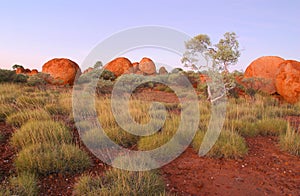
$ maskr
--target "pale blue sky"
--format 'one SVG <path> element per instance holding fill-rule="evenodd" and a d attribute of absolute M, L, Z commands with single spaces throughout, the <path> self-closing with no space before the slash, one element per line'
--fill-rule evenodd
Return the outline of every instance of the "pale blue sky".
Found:
<path fill-rule="evenodd" d="M 93 0 L 81 1 L 77 0 L 69 1 L 54 0 L 50 1 L 30 1 L 2 0 L 0 6 L 0 24 L 1 30 L 0 35 L 0 68 L 10 68 L 14 64 L 18 63 L 30 68 L 40 69 L 45 62 L 56 57 L 64 57 L 72 59 L 80 65 L 95 46 L 109 36 L 124 29 L 147 25 L 156 25 L 170 27 L 194 36 L 201 33 L 208 34 L 215 44 L 226 31 L 235 31 L 239 37 L 240 45 L 243 50 L 238 64 L 232 69 L 244 70 L 251 61 L 258 57 L 266 55 L 278 55 L 284 58 L 300 60 L 300 20 L 300 1 L 296 0 L 285 1 L 273 0 L 231 0 L 221 1 L 211 0 L 205 1 L 197 0 L 174 1 L 169 0 L 163 1 L 154 0 L 150 1 L 135 0 L 121 1 L 99 1 Z M 144 56 L 156 57 L 144 53 L 140 58 Z M 130 59 L 134 61 L 139 59 Z M 158 61 L 160 59 L 152 59 Z"/>

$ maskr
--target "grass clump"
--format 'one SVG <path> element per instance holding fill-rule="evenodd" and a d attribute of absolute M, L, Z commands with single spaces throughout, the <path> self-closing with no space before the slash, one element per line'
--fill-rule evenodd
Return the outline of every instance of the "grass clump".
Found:
<path fill-rule="evenodd" d="M 126 171 L 114 168 L 109 170 L 102 176 L 93 177 L 85 175 L 81 177 L 77 183 L 74 188 L 74 194 L 77 195 L 135 195 L 133 196 L 142 195 L 165 195 L 165 186 L 163 181 L 157 173 L 153 171 L 144 172 Z"/>
<path fill-rule="evenodd" d="M 21 95 L 23 96 L 19 96 L 16 100 L 16 103 L 19 108 L 40 108 L 44 106 L 46 102 L 46 100 L 45 98 L 40 96 L 36 97 L 34 97 L 27 95 Z"/>
<path fill-rule="evenodd" d="M 69 144 L 56 145 L 50 144 L 44 143 L 46 144 L 35 144 L 25 148 L 20 151 L 15 161 L 15 166 L 18 172 L 29 172 L 38 174 L 42 175 L 46 175 L 52 173 L 75 173 L 83 170 L 89 167 L 91 163 L 89 156 L 85 152 L 81 150 L 77 147 Z"/>
<path fill-rule="evenodd" d="M 51 115 L 50 117 L 49 113 L 42 109 L 38 109 L 32 110 L 27 109 L 27 110 L 20 111 L 15 113 L 13 113 L 7 117 L 6 121 L 8 124 L 18 128 L 19 127 L 20 127 L 27 122 L 27 121 L 32 119 L 37 120 L 49 120 L 51 119 Z"/>
<path fill-rule="evenodd" d="M 289 124 L 286 133 L 280 135 L 280 143 L 281 149 L 290 153 L 297 156 L 300 156 L 300 134 L 291 128 Z"/>
<path fill-rule="evenodd" d="M 29 121 L 13 134 L 11 141 L 12 145 L 18 148 L 23 148 L 32 144 L 44 143 L 59 144 L 70 144 L 72 141 L 72 135 L 66 126 L 61 123 L 48 120 L 44 121 L 32 120 L 30 121 Z"/>
<path fill-rule="evenodd" d="M 243 157 L 248 151 L 247 145 L 246 144 L 245 139 L 235 132 L 231 131 L 222 131 L 219 137 L 214 145 L 210 150 L 206 156 L 218 158 L 224 157 L 225 158 L 236 158 Z M 201 131 L 198 131 L 192 143 L 193 148 L 197 151 L 198 151 L 205 135 L 205 132 Z"/>
<path fill-rule="evenodd" d="M 13 195 L 26 196 L 31 195 L 29 196 L 34 196 L 38 195 L 38 191 L 39 191 L 37 183 L 37 179 L 35 175 L 27 172 L 22 172 L 24 173 L 20 173 L 18 176 L 12 177 L 9 178 L 9 182 L 8 186 L 4 187 L 0 187 L 0 195 L 7 196 Z"/>
<path fill-rule="evenodd" d="M 51 103 L 49 105 L 48 103 L 45 107 L 46 112 L 47 111 L 52 115 L 66 115 L 70 113 L 68 112 L 70 112 L 68 108 L 66 108 L 63 106 L 57 104 Z"/>
<path fill-rule="evenodd" d="M 12 105 L 6 104 L 0 104 L 0 122 L 4 122 L 8 115 L 9 115 L 15 112 L 16 110 Z"/>
<path fill-rule="evenodd" d="M 260 135 L 265 136 L 269 135 L 273 136 L 277 136 L 281 134 L 281 133 L 285 133 L 287 128 L 287 124 L 288 124 L 284 119 L 276 118 L 265 118 L 267 119 L 263 119 L 257 122 L 256 126 L 258 130 Z"/>

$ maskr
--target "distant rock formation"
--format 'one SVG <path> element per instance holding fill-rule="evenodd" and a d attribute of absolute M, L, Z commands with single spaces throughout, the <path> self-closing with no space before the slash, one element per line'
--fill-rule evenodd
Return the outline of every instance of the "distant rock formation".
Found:
<path fill-rule="evenodd" d="M 108 63 L 105 67 L 105 69 L 114 73 L 115 75 L 115 76 L 119 77 L 121 75 L 131 67 L 132 67 L 132 64 L 129 59 L 128 59 L 124 57 L 121 57 L 117 58 Z"/>
<path fill-rule="evenodd" d="M 154 75 L 156 72 L 156 67 L 154 63 L 150 58 L 144 57 L 139 63 L 139 70 L 141 71 L 146 75 Z"/>
<path fill-rule="evenodd" d="M 160 67 L 159 71 L 159 75 L 163 75 L 168 74 L 168 72 L 164 66 Z"/>
<path fill-rule="evenodd" d="M 38 70 L 36 69 L 34 69 L 30 71 L 31 72 L 27 74 L 30 76 L 32 76 L 38 74 Z"/>
<path fill-rule="evenodd" d="M 245 78 L 251 78 L 254 80 L 252 81 L 248 80 L 248 82 L 252 83 L 251 86 L 254 89 L 263 91 L 269 94 L 273 94 L 276 93 L 275 81 L 278 70 L 280 65 L 280 63 L 284 62 L 284 59 L 280 57 L 274 56 L 263 56 L 253 61 L 247 68 L 244 75 Z"/>
<path fill-rule="evenodd" d="M 83 73 L 84 74 L 88 73 L 94 70 L 95 69 L 90 67 L 86 69 Z"/>
<path fill-rule="evenodd" d="M 295 103 L 299 101 L 300 101 L 300 62 L 292 60 L 287 60 L 280 64 L 280 65 L 278 73 L 276 79 L 276 85 L 277 91 L 287 102 L 291 103 Z"/>
<path fill-rule="evenodd" d="M 30 76 L 38 74 L 38 71 L 35 69 L 31 70 L 27 68 L 27 69 L 22 68 L 24 67 L 18 67 L 16 70 L 16 74 L 25 74 L 29 76 Z"/>
<path fill-rule="evenodd" d="M 22 67 L 18 67 L 16 70 L 16 74 L 25 74 L 26 73 L 24 68 Z"/>
<path fill-rule="evenodd" d="M 78 76 L 82 73 L 78 65 L 74 62 L 68 59 L 64 58 L 56 58 L 51 60 L 44 64 L 42 68 L 42 72 L 50 75 L 52 79 L 47 81 L 48 83 L 53 84 L 59 85 L 61 84 L 65 85 L 66 84 L 73 85 L 76 78 Z"/>

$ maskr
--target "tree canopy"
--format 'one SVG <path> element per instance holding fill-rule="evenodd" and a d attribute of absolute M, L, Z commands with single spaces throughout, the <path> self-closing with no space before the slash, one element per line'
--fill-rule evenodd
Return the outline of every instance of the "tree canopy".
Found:
<path fill-rule="evenodd" d="M 195 69 L 199 69 L 206 65 L 198 64 L 201 57 L 206 59 L 209 58 L 213 61 L 214 65 L 220 70 L 224 70 L 224 71 L 228 72 L 228 66 L 233 65 L 237 63 L 240 56 L 239 43 L 237 39 L 237 35 L 233 32 L 227 32 L 224 34 L 224 38 L 220 39 L 218 43 L 212 46 L 209 36 L 205 34 L 200 34 L 189 40 L 185 43 L 186 51 L 182 58 L 182 62 L 185 66 L 194 68 Z"/>

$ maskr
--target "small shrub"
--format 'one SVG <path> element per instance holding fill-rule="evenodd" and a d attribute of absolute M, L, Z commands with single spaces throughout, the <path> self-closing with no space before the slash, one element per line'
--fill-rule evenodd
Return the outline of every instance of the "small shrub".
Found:
<path fill-rule="evenodd" d="M 36 120 L 50 120 L 51 118 L 51 116 L 45 110 L 41 109 L 37 109 L 33 110 L 25 110 L 17 112 L 12 114 L 7 117 L 6 121 L 8 124 L 18 128 L 19 127 L 20 127 L 29 120 L 33 119 Z"/>
<path fill-rule="evenodd" d="M 289 124 L 287 130 L 285 134 L 281 134 L 280 137 L 280 143 L 281 149 L 290 153 L 297 156 L 300 156 L 300 134 L 298 133 L 290 127 L 290 125 Z"/>
<path fill-rule="evenodd" d="M 262 120 L 261 120 L 257 122 L 257 128 L 260 134 L 264 136 L 269 135 L 277 136 L 281 134 L 281 133 L 285 133 L 287 128 L 287 123 L 285 120 L 277 118 L 267 118 Z"/>
<path fill-rule="evenodd" d="M 12 145 L 18 148 L 23 148 L 32 144 L 44 143 L 59 144 L 65 144 L 63 143 L 70 144 L 72 141 L 72 136 L 70 132 L 67 127 L 66 127 L 61 123 L 48 120 L 46 121 L 42 121 L 33 120 L 29 121 L 13 134 L 11 141 Z"/>
<path fill-rule="evenodd" d="M 116 128 L 106 129 L 104 130 L 109 138 L 116 143 L 126 148 L 129 147 L 131 147 L 136 144 L 139 138 L 138 136 L 128 133 L 127 131 L 122 129 L 118 127 L 114 127 Z"/>
<path fill-rule="evenodd" d="M 107 141 L 103 135 L 101 134 L 99 129 L 90 129 L 92 130 L 85 131 L 81 136 L 82 140 L 88 148 L 95 149 L 106 148 L 110 146 L 110 144 L 105 141 Z"/>
<path fill-rule="evenodd" d="M 241 136 L 236 133 L 232 131 L 222 131 L 218 139 L 214 145 L 210 150 L 206 156 L 220 158 L 220 157 L 229 158 L 237 158 L 242 157 L 247 153 L 248 149 L 245 140 Z M 205 135 L 205 132 L 201 131 L 198 131 L 192 143 L 193 148 L 197 151 L 198 151 Z"/>
<path fill-rule="evenodd" d="M 10 70 L 6 70 L 0 69 L 0 83 L 5 82 L 22 83 L 26 83 L 27 81 L 28 76 L 21 74 L 16 74 L 15 71 Z"/>
<path fill-rule="evenodd" d="M 11 177 L 9 180 L 9 191 L 10 195 L 18 195 L 29 196 L 27 195 L 33 196 L 38 195 L 38 190 L 37 179 L 35 175 L 27 172 L 24 172 L 15 177 Z"/>
<path fill-rule="evenodd" d="M 259 130 L 257 128 L 256 124 L 250 121 L 239 120 L 235 120 L 233 121 L 232 122 L 233 130 L 240 134 L 241 135 L 245 137 L 253 137 L 259 135 Z"/>
<path fill-rule="evenodd" d="M 42 175 L 46 175 L 52 173 L 75 173 L 83 170 L 89 167 L 91 163 L 89 156 L 85 152 L 81 150 L 77 147 L 69 144 L 55 145 L 44 143 L 46 144 L 35 144 L 25 148 L 20 151 L 15 161 L 15 166 L 18 172 L 30 172 Z"/>
<path fill-rule="evenodd" d="M 165 186 L 163 181 L 161 177 L 157 173 L 153 171 L 149 172 L 139 172 L 119 170 L 120 169 L 113 169 L 109 170 L 102 176 L 93 177 L 85 175 L 81 177 L 75 185 L 74 190 L 74 195 L 131 195 L 135 196 L 140 195 L 165 195 Z"/>

